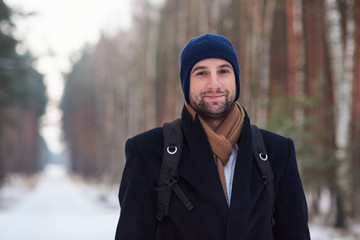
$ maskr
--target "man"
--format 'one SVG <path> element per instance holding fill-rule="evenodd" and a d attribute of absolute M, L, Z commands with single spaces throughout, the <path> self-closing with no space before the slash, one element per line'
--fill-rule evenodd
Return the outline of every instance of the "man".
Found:
<path fill-rule="evenodd" d="M 194 206 L 190 212 L 173 193 L 170 204 L 170 214 L 161 221 L 156 220 L 157 202 L 157 181 L 159 177 L 163 150 L 163 128 L 156 128 L 129 139 L 125 148 L 127 160 L 123 175 L 119 193 L 121 212 L 116 233 L 116 239 L 145 239 L 218 240 L 247 239 L 251 240 L 274 239 L 310 239 L 307 221 L 307 206 L 296 162 L 294 146 L 291 140 L 264 130 L 261 130 L 275 177 L 275 211 L 273 217 L 276 225 L 271 224 L 272 209 L 270 205 L 269 196 L 260 173 L 252 156 L 252 137 L 249 118 L 243 108 L 236 102 L 240 93 L 239 68 L 236 54 L 230 41 L 220 35 L 206 34 L 191 40 L 184 48 L 180 56 L 180 79 L 185 101 L 181 119 L 184 136 L 182 153 L 178 169 L 178 184 Z"/>

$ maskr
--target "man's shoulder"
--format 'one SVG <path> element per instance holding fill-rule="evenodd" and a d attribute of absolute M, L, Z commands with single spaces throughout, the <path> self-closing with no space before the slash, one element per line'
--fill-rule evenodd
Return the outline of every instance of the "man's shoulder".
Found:
<path fill-rule="evenodd" d="M 289 138 L 279 134 L 272 131 L 271 131 L 264 129 L 260 129 L 260 130 L 262 134 L 264 139 L 268 139 L 274 141 L 288 141 L 289 139 Z"/>
<path fill-rule="evenodd" d="M 134 142 L 138 144 L 159 144 L 163 142 L 163 132 L 162 127 L 157 127 L 152 129 L 151 129 L 138 134 L 128 139 L 129 142 L 129 140 Z"/>
<path fill-rule="evenodd" d="M 163 146 L 163 132 L 161 127 L 157 127 L 159 128 L 154 128 L 138 134 L 128 139 L 125 145 L 125 153 L 127 157 L 127 161 L 137 162 L 135 161 L 141 159 L 147 164 L 156 162 L 160 163 L 161 161 L 156 160 L 162 158 Z"/>
<path fill-rule="evenodd" d="M 287 150 L 292 143 L 293 145 L 293 141 L 289 138 L 274 132 L 263 129 L 260 129 L 261 132 L 264 140 L 264 142 L 267 148 L 277 150 Z"/>

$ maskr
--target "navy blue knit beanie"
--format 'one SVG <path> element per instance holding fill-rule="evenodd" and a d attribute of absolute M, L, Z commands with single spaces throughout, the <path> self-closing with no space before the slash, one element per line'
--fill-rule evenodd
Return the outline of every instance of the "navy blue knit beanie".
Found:
<path fill-rule="evenodd" d="M 236 87 L 236 96 L 235 100 L 239 99 L 240 91 L 239 67 L 236 53 L 230 41 L 224 37 L 219 35 L 209 34 L 208 33 L 191 39 L 183 49 L 180 55 L 180 78 L 182 90 L 186 101 L 189 103 L 189 95 L 190 77 L 190 73 L 194 65 L 198 62 L 204 59 L 211 58 L 218 58 L 223 59 L 231 63 L 234 70 L 235 75 Z"/>

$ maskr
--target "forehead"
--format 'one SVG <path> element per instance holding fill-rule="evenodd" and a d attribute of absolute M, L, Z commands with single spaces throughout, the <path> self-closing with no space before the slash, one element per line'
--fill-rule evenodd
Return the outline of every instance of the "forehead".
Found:
<path fill-rule="evenodd" d="M 205 67 L 223 67 L 229 65 L 232 69 L 232 67 L 231 63 L 223 59 L 217 58 L 209 58 L 201 60 L 194 65 L 192 69 L 196 68 L 194 67 L 200 67 L 198 66 Z"/>

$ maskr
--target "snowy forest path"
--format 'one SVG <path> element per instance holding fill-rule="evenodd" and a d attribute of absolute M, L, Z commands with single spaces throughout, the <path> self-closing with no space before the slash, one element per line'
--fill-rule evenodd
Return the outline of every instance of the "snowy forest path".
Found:
<path fill-rule="evenodd" d="M 73 181 L 66 172 L 65 168 L 61 166 L 51 165 L 45 168 L 35 189 L 11 206 L 0 211 L 0 240 L 23 240 L 28 239 L 41 240 L 45 239 L 58 240 L 70 240 L 75 239 L 98 240 L 113 239 L 120 210 L 106 207 L 89 198 L 84 192 L 82 185 Z"/>

